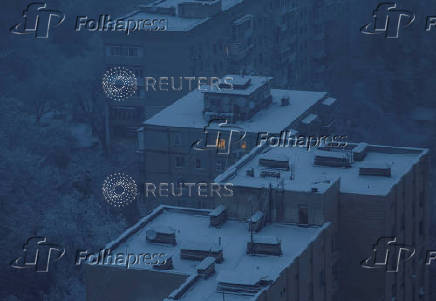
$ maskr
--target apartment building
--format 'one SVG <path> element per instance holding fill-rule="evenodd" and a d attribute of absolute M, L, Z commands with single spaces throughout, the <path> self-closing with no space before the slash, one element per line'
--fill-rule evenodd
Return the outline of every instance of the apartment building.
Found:
<path fill-rule="evenodd" d="M 428 150 L 424 149 L 368 145 L 364 143 L 346 145 L 340 149 L 329 146 L 325 146 L 314 151 L 298 148 L 269 147 L 253 149 L 250 154 L 243 158 L 216 179 L 217 183 L 233 183 L 233 197 L 216 199 L 212 206 L 225 205 L 228 209 L 228 216 L 236 218 L 246 218 L 252 211 L 260 211 L 272 222 L 318 225 L 330 221 L 333 226 L 335 277 L 338 281 L 337 300 L 429 300 L 428 266 L 424 263 L 428 247 L 429 211 L 428 184 Z M 408 262 L 402 262 L 397 273 L 386 272 L 385 268 L 366 269 L 361 266 L 362 261 L 375 255 L 374 248 L 379 238 L 395 237 L 398 243 L 411 246 L 416 249 L 416 255 Z M 378 256 L 384 256 L 386 250 L 379 250 Z"/>
<path fill-rule="evenodd" d="M 176 207 L 160 206 L 108 245 L 100 253 L 111 250 L 110 254 L 130 255 L 130 263 L 114 262 L 107 253 L 99 262 L 87 257 L 86 274 L 87 301 L 131 300 L 164 301 L 177 300 L 202 301 L 237 301 L 252 300 L 267 301 L 332 300 L 331 236 L 329 223 L 308 227 L 277 223 L 271 223 L 260 226 L 255 231 L 251 230 L 247 220 L 225 218 L 225 209 L 206 210 Z M 158 259 L 154 260 L 153 254 L 158 254 Z M 215 224 L 218 217 L 220 224 Z M 144 254 L 149 254 L 146 260 Z"/>
<path fill-rule="evenodd" d="M 208 1 L 160 0 L 139 7 L 137 11 L 131 12 L 119 19 L 136 21 L 145 20 L 158 20 L 159 30 L 152 31 L 138 30 L 127 35 L 123 32 L 103 32 L 106 67 L 124 66 L 134 71 L 138 79 L 139 88 L 136 95 L 121 103 L 111 103 L 111 128 L 113 132 L 133 133 L 143 120 L 149 118 L 190 91 L 186 88 L 175 91 L 146 91 L 143 82 L 144 77 L 222 76 L 227 73 L 270 74 L 274 76 L 275 86 L 283 88 L 300 87 L 310 89 L 321 88 L 319 80 L 327 65 L 324 37 L 325 28 L 321 25 L 329 15 L 324 12 L 323 1 L 305 1 L 298 3 L 294 0 L 263 0 L 259 1 L 223 0 Z"/>
<path fill-rule="evenodd" d="M 219 89 L 210 87 L 207 91 L 193 91 L 144 122 L 142 127 L 138 130 L 138 154 L 143 158 L 141 174 L 144 175 L 143 183 L 188 183 L 211 182 L 217 176 L 259 144 L 259 133 L 280 135 L 285 129 L 290 132 L 316 135 L 326 130 L 333 130 L 332 113 L 335 109 L 337 101 L 323 92 L 300 91 L 272 89 L 272 77 L 227 75 L 226 78 L 232 78 L 234 86 L 230 89 L 224 87 Z M 153 208 L 158 200 L 166 204 L 202 208 L 209 208 L 207 199 L 190 197 L 188 198 L 159 198 L 145 194 L 146 207 Z M 223 126 L 223 120 L 228 121 Z"/>

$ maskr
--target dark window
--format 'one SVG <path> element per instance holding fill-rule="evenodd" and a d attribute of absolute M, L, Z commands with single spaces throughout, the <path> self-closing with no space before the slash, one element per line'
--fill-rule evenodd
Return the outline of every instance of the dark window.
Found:
<path fill-rule="evenodd" d="M 195 168 L 202 168 L 201 160 L 200 159 L 196 159 L 195 162 Z"/>
<path fill-rule="evenodd" d="M 299 218 L 299 224 L 302 225 L 307 225 L 308 223 L 308 210 L 307 206 L 299 206 L 298 212 Z"/>
<path fill-rule="evenodd" d="M 132 47 L 130 49 L 129 47 L 128 54 L 130 56 L 138 56 L 138 48 Z"/>
<path fill-rule="evenodd" d="M 179 168 L 183 167 L 185 163 L 184 158 L 185 157 L 177 156 L 176 159 L 176 167 Z"/>

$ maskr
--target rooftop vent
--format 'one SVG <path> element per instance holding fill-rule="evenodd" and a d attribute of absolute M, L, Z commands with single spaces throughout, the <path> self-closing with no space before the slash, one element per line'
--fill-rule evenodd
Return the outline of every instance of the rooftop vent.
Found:
<path fill-rule="evenodd" d="M 247 89 L 250 85 L 251 83 L 251 79 L 248 77 L 241 76 L 233 78 L 233 83 L 232 81 L 233 87 L 233 89 L 239 90 L 243 90 Z"/>
<path fill-rule="evenodd" d="M 303 123 L 306 125 L 310 124 L 315 121 L 318 117 L 316 114 L 312 114 L 312 113 L 308 115 L 302 120 L 302 124 Z"/>
<path fill-rule="evenodd" d="M 249 230 L 250 232 L 253 231 L 257 232 L 261 230 L 263 228 L 264 224 L 264 213 L 260 211 L 257 211 L 255 214 L 250 217 L 248 221 L 249 223 Z"/>
<path fill-rule="evenodd" d="M 289 106 L 289 96 L 285 97 L 282 97 L 281 100 L 281 106 Z"/>
<path fill-rule="evenodd" d="M 153 267 L 153 269 L 160 270 L 172 270 L 174 269 L 172 256 L 167 256 L 165 260 L 165 263 L 158 264 L 154 264 Z"/>
<path fill-rule="evenodd" d="M 359 143 L 357 146 L 352 149 L 353 157 L 354 160 L 359 161 L 363 161 L 363 160 L 367 154 L 368 144 L 366 143 Z"/>
<path fill-rule="evenodd" d="M 223 224 L 227 219 L 227 210 L 225 206 L 223 205 L 219 205 L 219 206 L 209 213 L 210 221 L 210 225 L 214 227 L 217 227 Z"/>
<path fill-rule="evenodd" d="M 197 265 L 197 273 L 201 276 L 206 279 L 215 272 L 215 261 L 216 261 L 214 257 L 206 257 L 206 258 L 202 260 L 200 264 Z"/>
<path fill-rule="evenodd" d="M 169 227 L 158 227 L 160 228 L 155 228 L 147 230 L 146 233 L 146 237 L 147 241 L 149 241 L 153 243 L 160 243 L 176 245 L 177 243 L 176 241 L 175 230 Z"/>
<path fill-rule="evenodd" d="M 174 7 L 165 7 L 157 6 L 161 3 L 159 2 L 160 3 L 156 3 L 149 5 L 140 5 L 139 7 L 141 11 L 149 13 L 159 14 L 163 15 L 176 16 L 176 8 Z"/>
<path fill-rule="evenodd" d="M 387 164 L 383 162 L 373 162 L 369 163 L 366 163 L 361 165 L 359 169 L 359 175 L 365 176 L 363 175 L 372 176 L 378 176 L 391 177 L 391 167 Z"/>
<path fill-rule="evenodd" d="M 264 178 L 269 177 L 279 178 L 281 177 L 280 172 L 276 171 L 272 171 L 264 170 L 265 171 L 261 171 L 260 176 Z"/>
<path fill-rule="evenodd" d="M 178 4 L 178 16 L 186 18 L 205 18 L 210 17 L 217 14 L 221 11 L 221 0 L 196 0 L 194 1 L 189 1 L 183 2 Z"/>
<path fill-rule="evenodd" d="M 222 246 L 215 244 L 210 245 L 208 244 L 195 244 L 193 243 L 189 244 L 185 243 L 183 247 L 180 250 L 180 258 L 188 260 L 194 260 L 201 261 L 208 257 L 214 257 L 217 263 L 221 263 L 223 260 L 223 251 Z"/>
<path fill-rule="evenodd" d="M 266 276 L 260 273 L 255 273 L 245 274 L 238 271 L 221 271 L 217 278 L 217 292 L 227 292 L 233 294 L 253 296 L 255 295 L 266 286 L 272 282 L 264 279 Z"/>
<path fill-rule="evenodd" d="M 274 158 L 266 157 L 261 157 L 259 160 L 259 165 L 263 166 L 264 167 L 278 169 L 289 171 L 290 167 L 289 166 L 289 161 L 287 157 L 278 157 Z"/>
<path fill-rule="evenodd" d="M 315 156 L 314 163 L 315 165 L 333 167 L 351 167 L 351 154 L 346 152 L 324 151 L 316 151 Z"/>
<path fill-rule="evenodd" d="M 260 254 L 267 255 L 280 256 L 282 255 L 281 242 L 277 237 L 269 236 L 255 236 L 257 237 L 252 237 L 252 241 L 251 239 L 247 244 L 247 254 Z"/>
<path fill-rule="evenodd" d="M 254 168 L 253 168 L 246 170 L 246 175 L 250 177 L 254 177 Z"/>

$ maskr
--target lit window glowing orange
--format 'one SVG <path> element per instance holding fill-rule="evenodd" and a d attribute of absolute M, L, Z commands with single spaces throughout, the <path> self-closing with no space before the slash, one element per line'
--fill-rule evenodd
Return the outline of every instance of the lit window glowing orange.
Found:
<path fill-rule="evenodd" d="M 221 149 L 225 149 L 226 145 L 226 141 L 223 139 L 219 139 L 218 144 L 218 148 Z"/>
<path fill-rule="evenodd" d="M 241 145 L 242 150 L 243 149 L 246 149 L 247 148 L 247 144 L 244 140 Z"/>

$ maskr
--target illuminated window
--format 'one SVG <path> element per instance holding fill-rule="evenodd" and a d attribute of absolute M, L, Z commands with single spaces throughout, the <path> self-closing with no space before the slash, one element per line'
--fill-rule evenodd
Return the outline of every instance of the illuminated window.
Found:
<path fill-rule="evenodd" d="M 225 139 L 222 139 L 222 138 L 218 140 L 218 144 L 217 144 L 219 149 L 221 150 L 225 149 L 226 145 L 226 143 Z"/>
<path fill-rule="evenodd" d="M 241 148 L 245 150 L 247 148 L 247 144 L 246 141 L 243 141 L 241 145 Z"/>

